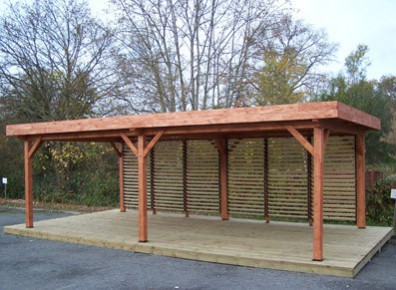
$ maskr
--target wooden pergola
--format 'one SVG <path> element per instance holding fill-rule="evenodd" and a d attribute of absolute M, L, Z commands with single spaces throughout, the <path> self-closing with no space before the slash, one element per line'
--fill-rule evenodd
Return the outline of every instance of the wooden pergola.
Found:
<path fill-rule="evenodd" d="M 215 139 L 220 156 L 221 202 L 221 219 L 228 220 L 227 164 L 227 139 L 232 137 L 245 138 L 253 136 L 293 136 L 313 157 L 314 170 L 313 179 L 313 261 L 323 261 L 323 183 L 325 150 L 329 135 L 354 135 L 356 139 L 356 219 L 358 228 L 366 228 L 365 213 L 365 131 L 380 129 L 380 119 L 339 102 L 314 103 L 230 109 L 153 114 L 53 122 L 11 125 L 7 126 L 7 136 L 16 136 L 24 142 L 26 212 L 26 228 L 33 227 L 32 157 L 44 141 L 109 142 L 114 148 L 119 157 L 120 183 L 120 210 L 125 212 L 123 185 L 123 162 L 122 145 L 126 144 L 138 159 L 138 182 L 139 242 L 148 242 L 147 215 L 147 164 L 146 157 L 160 139 L 169 140 Z M 313 144 L 308 140 L 313 137 Z"/>

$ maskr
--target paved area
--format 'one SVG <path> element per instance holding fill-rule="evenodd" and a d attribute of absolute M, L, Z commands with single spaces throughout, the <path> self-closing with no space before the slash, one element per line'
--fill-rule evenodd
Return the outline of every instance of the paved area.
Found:
<path fill-rule="evenodd" d="M 110 288 L 133 289 L 396 289 L 396 244 L 392 243 L 386 245 L 382 250 L 354 279 L 254 268 L 233 266 L 163 257 L 152 255 L 78 245 L 3 234 L 3 226 L 24 223 L 24 215 L 22 211 L 0 208 L 0 289 L 106 289 Z M 41 220 L 67 216 L 67 213 L 35 212 L 35 220 Z"/>

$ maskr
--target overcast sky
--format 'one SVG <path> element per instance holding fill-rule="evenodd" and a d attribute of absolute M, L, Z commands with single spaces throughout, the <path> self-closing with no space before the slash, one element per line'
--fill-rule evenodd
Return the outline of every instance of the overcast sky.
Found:
<path fill-rule="evenodd" d="M 379 79 L 382 75 L 391 74 L 396 75 L 396 0 L 292 0 L 293 6 L 299 10 L 298 15 L 302 19 L 318 28 L 324 28 L 327 32 L 330 40 L 339 44 L 339 50 L 337 54 L 337 62 L 329 67 L 330 70 L 336 73 L 342 68 L 346 56 L 357 47 L 358 44 L 366 44 L 369 48 L 369 57 L 371 61 L 371 65 L 368 69 L 368 77 Z"/>
<path fill-rule="evenodd" d="M 339 44 L 339 48 L 336 58 L 336 62 L 328 67 L 328 71 L 335 74 L 342 69 L 345 57 L 356 48 L 358 44 L 365 44 L 369 46 L 369 57 L 371 61 L 371 65 L 368 69 L 368 77 L 378 79 L 383 75 L 391 74 L 396 75 L 396 0 L 291 0 L 294 7 L 298 10 L 297 16 L 317 28 L 323 28 L 328 34 L 330 41 L 335 42 Z M 107 0 L 88 0 L 93 12 L 103 15 L 103 10 L 106 6 Z"/>

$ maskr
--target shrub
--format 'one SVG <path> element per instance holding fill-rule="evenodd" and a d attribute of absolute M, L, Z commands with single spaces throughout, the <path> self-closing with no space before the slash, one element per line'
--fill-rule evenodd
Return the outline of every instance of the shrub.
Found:
<path fill-rule="evenodd" d="M 374 183 L 373 192 L 367 196 L 367 204 L 366 208 L 367 214 L 368 224 L 374 225 L 391 226 L 393 219 L 394 201 L 390 198 L 390 194 L 392 186 L 395 182 L 394 180 L 388 177 L 378 180 Z"/>

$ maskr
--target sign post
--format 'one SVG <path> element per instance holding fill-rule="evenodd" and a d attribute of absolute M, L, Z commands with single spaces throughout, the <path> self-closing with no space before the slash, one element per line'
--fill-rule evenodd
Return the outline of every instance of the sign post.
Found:
<path fill-rule="evenodd" d="M 395 199 L 395 204 L 393 218 L 393 226 L 394 234 L 393 233 L 394 237 L 396 234 L 396 189 L 391 189 L 391 197 L 394 201 Z"/>
<path fill-rule="evenodd" d="M 7 197 L 7 178 L 5 177 L 2 178 L 2 182 L 4 185 L 4 190 L 5 200 Z"/>

